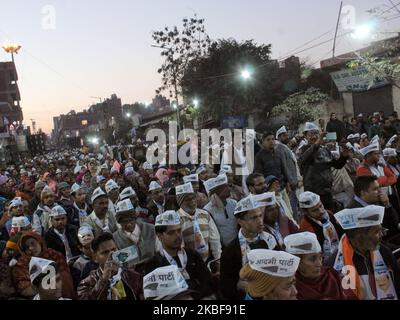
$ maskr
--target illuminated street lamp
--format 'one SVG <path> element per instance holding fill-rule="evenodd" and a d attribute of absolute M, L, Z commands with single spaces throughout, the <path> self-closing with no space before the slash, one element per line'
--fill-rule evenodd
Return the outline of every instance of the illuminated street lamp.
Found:
<path fill-rule="evenodd" d="M 14 61 L 14 53 L 17 54 L 18 54 L 18 52 L 21 48 L 21 46 L 16 44 L 6 44 L 2 46 L 2 47 L 6 53 L 11 53 L 13 63 Z"/>
<path fill-rule="evenodd" d="M 127 118 L 130 118 L 131 117 L 131 113 L 128 112 L 126 115 Z"/>
<path fill-rule="evenodd" d="M 372 24 L 368 23 L 370 24 L 365 24 L 357 26 L 351 34 L 351 37 L 354 39 L 364 39 L 370 36 L 372 32 L 373 28 Z"/>
<path fill-rule="evenodd" d="M 199 100 L 198 99 L 194 99 L 193 102 L 194 107 L 197 108 L 199 105 Z"/>
<path fill-rule="evenodd" d="M 151 103 L 147 101 L 145 102 L 144 103 L 145 107 L 147 108 L 150 104 Z"/>
<path fill-rule="evenodd" d="M 243 70 L 241 73 L 241 77 L 245 80 L 249 80 L 251 77 L 251 72 L 247 69 Z"/>

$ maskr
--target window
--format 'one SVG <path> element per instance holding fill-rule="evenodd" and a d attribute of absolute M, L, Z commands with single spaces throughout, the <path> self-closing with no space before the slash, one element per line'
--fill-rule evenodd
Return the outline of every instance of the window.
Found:
<path fill-rule="evenodd" d="M 81 122 L 82 126 L 87 126 L 88 125 L 88 121 L 86 120 L 82 120 Z"/>

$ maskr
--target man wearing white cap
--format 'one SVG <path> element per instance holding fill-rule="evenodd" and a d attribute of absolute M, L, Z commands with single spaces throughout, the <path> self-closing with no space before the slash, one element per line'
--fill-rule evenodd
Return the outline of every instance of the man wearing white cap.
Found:
<path fill-rule="evenodd" d="M 155 217 L 159 214 L 163 213 L 165 210 L 166 198 L 163 190 L 160 184 L 156 181 L 151 181 L 149 187 L 150 198 L 149 202 L 147 206 L 148 210 L 148 216 L 150 217 L 152 216 L 155 220 Z"/>
<path fill-rule="evenodd" d="M 219 231 L 223 247 L 225 247 L 236 238 L 238 226 L 234 213 L 237 202 L 230 198 L 230 190 L 227 177 L 224 173 L 214 178 L 209 179 L 203 183 L 209 196 L 210 201 L 204 208 L 212 217 Z"/>
<path fill-rule="evenodd" d="M 69 184 L 65 182 L 60 182 L 59 184 L 58 182 L 59 197 L 58 204 L 62 206 L 65 210 L 67 213 L 67 217 L 68 223 L 76 226 L 79 228 L 80 223 L 79 212 L 73 205 L 73 199 L 71 194 L 72 190 Z"/>
<path fill-rule="evenodd" d="M 398 195 L 399 186 L 400 182 L 399 178 L 400 176 L 400 167 L 398 163 L 398 157 L 397 150 L 393 148 L 387 148 L 383 150 L 383 156 L 386 162 L 386 164 L 384 168 L 384 172 L 387 172 L 388 176 L 390 174 L 396 177 L 397 181 L 396 184 L 392 185 L 391 188 L 391 194 L 389 195 L 389 199 L 391 203 L 395 208 L 397 212 L 400 212 L 400 205 Z"/>
<path fill-rule="evenodd" d="M 208 197 L 203 193 L 199 191 L 200 186 L 199 181 L 199 175 L 196 173 L 189 175 L 183 177 L 183 183 L 185 184 L 190 182 L 196 194 L 196 197 L 198 208 L 204 208 L 204 207 L 208 202 Z"/>
<path fill-rule="evenodd" d="M 156 248 L 156 238 L 155 229 L 153 225 L 146 223 L 137 221 L 135 209 L 130 199 L 126 199 L 118 202 L 116 210 L 116 219 L 121 228 L 114 233 L 113 236 L 116 244 L 119 250 L 127 248 L 132 246 L 136 246 L 139 252 L 138 263 L 141 263 L 152 258 L 154 256 Z"/>
<path fill-rule="evenodd" d="M 157 216 L 155 226 L 156 234 L 162 245 L 162 247 L 146 265 L 145 272 L 147 274 L 160 267 L 168 266 L 172 265 L 177 267 L 190 288 L 198 292 L 194 295 L 195 299 L 202 299 L 213 294 L 212 281 L 211 274 L 199 253 L 191 249 L 184 247 L 180 216 L 176 211 L 169 210 Z"/>
<path fill-rule="evenodd" d="M 220 235 L 214 221 L 207 211 L 197 208 L 196 196 L 191 183 L 175 187 L 176 195 L 176 201 L 180 208 L 178 212 L 181 218 L 182 228 L 185 246 L 198 252 L 202 257 L 204 262 L 212 257 L 215 259 L 219 259 L 221 255 L 221 242 Z"/>
<path fill-rule="evenodd" d="M 86 200 L 87 196 L 87 194 L 86 189 L 79 185 L 79 184 L 76 183 L 72 185 L 71 190 L 71 195 L 74 202 L 73 203 L 74 208 L 78 211 L 79 217 L 79 225 L 81 226 L 84 222 L 87 216 L 90 214 L 91 210 Z"/>
<path fill-rule="evenodd" d="M 38 294 L 32 300 L 71 300 L 69 299 L 62 298 L 62 280 L 57 270 L 57 266 L 55 262 L 51 260 L 44 259 L 36 257 L 32 257 L 29 264 L 29 274 L 31 282 L 33 287 Z"/>
<path fill-rule="evenodd" d="M 92 204 L 93 208 L 93 212 L 87 217 L 84 224 L 89 225 L 93 230 L 95 237 L 104 232 L 113 232 L 117 231 L 117 223 L 113 214 L 109 212 L 108 207 L 109 203 L 107 194 L 100 188 L 96 188 L 91 197 Z"/>
<path fill-rule="evenodd" d="M 347 161 L 348 155 L 348 150 L 344 149 L 341 153 L 339 158 L 337 159 L 333 156 L 328 148 L 322 144 L 322 137 L 316 125 L 312 123 L 306 123 L 304 134 L 308 143 L 300 149 L 299 162 L 300 168 L 304 178 L 304 190 L 313 192 L 319 194 L 326 208 L 333 210 L 334 207 L 332 193 L 332 186 L 333 180 L 331 168 L 340 169 L 344 167 Z"/>
<path fill-rule="evenodd" d="M 50 226 L 49 224 L 50 222 L 50 217 L 51 209 L 58 204 L 55 203 L 55 194 L 51 188 L 47 186 L 43 189 L 43 190 L 41 194 L 41 201 L 36 210 L 35 213 L 39 218 L 41 220 L 42 230 L 43 233 L 47 232 Z"/>
<path fill-rule="evenodd" d="M 333 266 L 341 275 L 349 285 L 345 289 L 346 295 L 359 300 L 397 300 L 400 292 L 400 272 L 399 267 L 391 251 L 381 243 L 382 237 L 385 231 L 381 224 L 384 216 L 385 207 L 373 206 L 351 209 L 345 209 L 335 214 L 335 218 L 345 231 L 345 235 L 341 238 L 336 257 Z"/>
<path fill-rule="evenodd" d="M 322 247 L 325 261 L 334 253 L 337 248 L 341 234 L 343 233 L 330 211 L 326 210 L 319 196 L 311 192 L 305 192 L 300 195 L 299 200 L 300 209 L 303 216 L 300 222 L 300 231 L 305 232 L 305 231 L 315 233 L 321 247 Z"/>
<path fill-rule="evenodd" d="M 261 197 L 267 197 L 268 201 L 266 201 L 263 209 L 264 213 L 264 226 L 266 231 L 273 235 L 277 243 L 279 249 L 284 250 L 284 243 L 283 239 L 288 235 L 299 231 L 299 228 L 297 224 L 284 210 L 284 208 L 276 196 L 276 192 L 268 192 L 258 196 Z"/>
<path fill-rule="evenodd" d="M 356 173 L 357 177 L 362 176 L 370 176 L 374 175 L 378 177 L 378 182 L 383 192 L 384 192 L 388 195 L 393 194 L 389 186 L 395 185 L 397 181 L 397 177 L 389 170 L 385 170 L 385 168 L 379 164 L 380 156 L 380 152 L 379 141 L 377 141 L 372 143 L 368 146 L 360 150 L 360 153 L 364 156 L 364 160 L 358 168 Z"/>
<path fill-rule="evenodd" d="M 245 300 L 296 300 L 297 291 L 295 285 L 295 275 L 301 259 L 284 251 L 276 251 L 264 249 L 255 249 L 248 252 L 248 258 L 249 262 L 240 270 L 240 278 L 247 283 L 246 289 L 247 293 Z"/>
<path fill-rule="evenodd" d="M 344 295 L 339 274 L 331 267 L 323 267 L 323 256 L 321 247 L 315 234 L 308 232 L 303 232 L 301 233 L 293 234 L 288 236 L 284 239 L 285 245 L 285 251 L 289 253 L 298 256 L 301 260 L 296 275 L 296 280 L 297 298 L 300 300 L 340 300 L 344 299 Z"/>
<path fill-rule="evenodd" d="M 263 194 L 261 195 L 250 195 L 238 202 L 235 211 L 235 216 L 241 228 L 235 239 L 224 249 L 221 258 L 221 288 L 223 296 L 227 299 L 243 299 L 245 294 L 243 284 L 239 278 L 240 269 L 248 262 L 247 253 L 253 249 L 275 249 L 277 245 L 275 238 L 270 234 L 264 231 L 264 222 L 263 224 L 264 215 L 263 210 L 268 201 L 272 201 L 272 194 Z"/>
<path fill-rule="evenodd" d="M 98 264 L 93 260 L 93 252 L 91 244 L 94 239 L 93 233 L 90 227 L 86 226 L 81 226 L 78 231 L 78 248 L 82 254 L 73 258 L 69 262 L 70 269 L 71 271 L 71 275 L 73 279 L 74 287 L 76 289 L 81 281 L 87 277 L 90 272 L 98 268 Z"/>
<path fill-rule="evenodd" d="M 78 242 L 78 236 L 77 238 L 78 229 L 75 225 L 67 224 L 67 213 L 63 207 L 59 206 L 55 206 L 52 210 L 50 216 L 51 222 L 51 226 L 48 231 L 44 235 L 44 239 L 46 242 L 48 248 L 51 248 L 61 253 L 65 257 L 67 262 L 73 257 L 79 255 Z"/>

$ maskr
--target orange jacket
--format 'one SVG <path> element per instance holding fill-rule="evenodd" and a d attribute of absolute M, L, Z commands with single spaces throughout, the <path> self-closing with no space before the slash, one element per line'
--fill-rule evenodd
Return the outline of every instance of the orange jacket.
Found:
<path fill-rule="evenodd" d="M 381 188 L 382 187 L 386 187 L 394 185 L 397 183 L 397 178 L 391 170 L 386 166 L 384 168 L 384 172 L 385 176 L 379 177 L 378 178 L 378 182 Z M 356 175 L 357 177 L 362 176 L 372 176 L 373 174 L 370 169 L 370 168 L 366 166 L 364 162 L 357 168 Z"/>

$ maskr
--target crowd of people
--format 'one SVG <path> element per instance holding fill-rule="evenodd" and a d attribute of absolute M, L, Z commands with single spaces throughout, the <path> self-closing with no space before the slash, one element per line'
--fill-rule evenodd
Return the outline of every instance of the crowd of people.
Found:
<path fill-rule="evenodd" d="M 275 132 L 265 133 L 256 148 L 254 171 L 245 177 L 236 175 L 235 165 L 192 164 L 184 165 L 152 164 L 146 161 L 146 144 L 136 140 L 133 148 L 103 146 L 98 150 L 74 149 L 48 153 L 3 168 L 0 173 L 0 299 L 49 300 L 217 300 L 397 300 L 400 293 L 399 253 L 400 243 L 400 199 L 399 195 L 400 173 L 400 126 L 395 113 L 387 119 L 377 112 L 366 122 L 361 114 L 350 122 L 338 120 L 334 113 L 325 128 L 308 121 L 293 138 L 284 126 Z"/>

